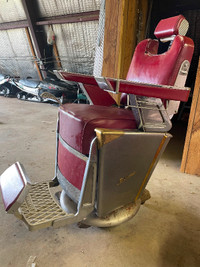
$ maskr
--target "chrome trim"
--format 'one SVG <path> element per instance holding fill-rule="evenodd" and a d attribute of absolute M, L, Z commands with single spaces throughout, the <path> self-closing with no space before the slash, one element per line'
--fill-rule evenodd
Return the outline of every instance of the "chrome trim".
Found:
<path fill-rule="evenodd" d="M 172 125 L 170 119 L 164 106 L 160 98 L 153 98 L 141 97 L 132 95 L 128 98 L 130 99 L 130 104 L 125 108 L 129 107 L 131 108 L 134 115 L 136 119 L 137 125 L 139 129 L 141 128 L 145 132 L 167 132 L 171 129 Z"/>
<path fill-rule="evenodd" d="M 109 227 L 116 226 L 131 219 L 136 215 L 139 210 L 141 204 L 141 200 L 139 198 L 138 200 L 132 203 L 126 205 L 112 212 L 105 217 L 98 217 L 94 211 L 84 220 L 81 222 L 87 225 L 98 227 Z"/>
<path fill-rule="evenodd" d="M 58 162 L 58 148 L 59 134 L 59 118 L 57 115 L 57 120 L 56 135 L 56 147 L 55 162 L 55 178 L 57 174 Z"/>
<path fill-rule="evenodd" d="M 94 138 L 91 144 L 90 148 L 89 159 L 87 163 L 81 189 L 80 198 L 77 205 L 77 209 L 74 213 L 70 214 L 65 218 L 67 219 L 62 219 L 55 221 L 54 220 L 53 226 L 55 227 L 59 227 L 63 226 L 67 224 L 78 222 L 83 220 L 94 210 L 95 200 L 96 187 L 97 171 L 97 138 Z M 67 207 L 62 207 L 62 203 L 64 206 L 67 202 L 63 201 L 60 203 L 62 208 L 66 211 Z"/>
<path fill-rule="evenodd" d="M 99 87 L 100 88 L 107 91 L 114 92 L 115 92 L 115 90 L 107 79 L 106 77 L 94 77 Z"/>
<path fill-rule="evenodd" d="M 86 96 L 91 106 L 92 105 L 94 104 L 92 100 L 88 94 L 87 91 L 84 86 L 83 83 L 78 83 L 81 89 Z"/>
<path fill-rule="evenodd" d="M 167 138 L 169 142 L 169 135 L 167 134 L 165 134 L 162 139 L 158 148 L 152 161 L 151 165 L 150 165 L 148 170 L 144 178 L 137 194 L 135 200 L 136 201 L 139 197 L 142 191 L 151 175 L 152 172 L 155 167 L 156 163 L 162 154 L 161 152 L 164 145 L 166 146 L 166 144 Z"/>
<path fill-rule="evenodd" d="M 80 196 L 80 192 L 82 192 L 78 189 L 67 180 L 67 177 L 64 177 L 60 170 L 59 171 L 59 167 L 57 167 L 57 176 L 59 183 L 65 192 L 71 199 L 77 203 L 78 203 Z"/>
<path fill-rule="evenodd" d="M 76 150 L 69 145 L 64 141 L 60 135 L 59 136 L 59 140 L 64 147 L 70 152 L 82 160 L 84 160 L 86 162 L 88 161 L 88 157 L 81 153 Z"/>

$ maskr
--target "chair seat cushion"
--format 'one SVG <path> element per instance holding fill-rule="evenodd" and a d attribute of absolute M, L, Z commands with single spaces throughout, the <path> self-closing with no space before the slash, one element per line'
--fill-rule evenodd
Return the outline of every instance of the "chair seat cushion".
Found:
<path fill-rule="evenodd" d="M 132 111 L 118 108 L 116 107 L 112 107 L 98 106 L 82 104 L 65 104 L 60 107 L 59 114 L 59 131 L 60 135 L 65 142 L 72 147 L 83 154 L 88 155 L 90 146 L 92 140 L 95 136 L 95 128 L 121 129 L 136 129 L 136 122 L 132 113 Z"/>

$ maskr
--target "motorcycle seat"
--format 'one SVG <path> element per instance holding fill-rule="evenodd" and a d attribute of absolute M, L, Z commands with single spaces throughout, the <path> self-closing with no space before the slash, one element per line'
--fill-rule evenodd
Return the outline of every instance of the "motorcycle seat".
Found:
<path fill-rule="evenodd" d="M 19 82 L 21 84 L 24 86 L 30 87 L 33 88 L 39 87 L 38 86 L 40 82 L 41 81 L 29 79 L 20 79 Z"/>

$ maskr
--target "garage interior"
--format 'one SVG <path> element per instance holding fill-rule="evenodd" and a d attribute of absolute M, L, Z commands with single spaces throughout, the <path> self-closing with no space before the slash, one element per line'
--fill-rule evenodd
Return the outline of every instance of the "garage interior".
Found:
<path fill-rule="evenodd" d="M 190 24 L 188 36 L 194 40 L 195 49 L 190 71 L 186 85 L 191 87 L 191 96 L 189 101 L 185 106 L 181 106 L 179 113 L 173 119 L 173 127 L 170 132 L 173 137 L 155 169 L 147 187 L 151 194 L 151 198 L 141 207 L 137 215 L 127 222 L 115 227 L 105 228 L 92 227 L 86 228 L 81 228 L 76 224 L 69 225 L 56 229 L 52 227 L 32 232 L 28 231 L 22 222 L 13 216 L 5 213 L 2 200 L 0 200 L 1 227 L 0 252 L 0 266 L 30 266 L 31 259 L 38 266 L 131 266 L 167 266 L 200 266 L 200 215 L 199 211 L 200 201 L 199 196 L 200 154 L 198 142 L 198 118 L 199 70 L 198 66 L 199 58 L 199 34 L 197 30 L 200 22 L 200 5 L 195 1 L 139 1 L 113 0 L 112 4 L 107 0 L 105 4 L 105 21 L 104 38 L 98 33 L 100 9 L 104 1 L 97 0 L 57 1 L 0 0 L 0 73 L 22 78 L 31 77 L 35 79 L 43 79 L 48 74 L 40 69 L 66 69 L 71 72 L 89 74 L 98 73 L 100 68 L 103 76 L 126 79 L 126 75 L 134 49 L 137 43 L 147 37 L 153 38 L 153 32 L 160 19 L 182 14 L 186 17 Z M 58 106 L 44 103 L 38 103 L 0 96 L 0 136 L 1 150 L 0 173 L 17 161 L 22 162 L 32 181 L 37 182 L 54 178 L 56 142 L 56 127 Z M 47 41 L 49 29 L 53 29 L 56 37 L 55 43 L 49 48 Z M 104 44 L 103 62 L 95 63 L 95 53 L 101 53 Z M 35 55 L 33 55 L 27 35 L 27 28 Z M 119 54 L 119 43 L 123 52 Z"/>

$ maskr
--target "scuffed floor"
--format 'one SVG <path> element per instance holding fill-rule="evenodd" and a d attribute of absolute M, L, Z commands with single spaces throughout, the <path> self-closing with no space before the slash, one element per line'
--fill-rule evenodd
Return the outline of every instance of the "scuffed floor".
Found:
<path fill-rule="evenodd" d="M 42 267 L 50 266 L 55 267 L 59 266 L 80 267 L 105 267 L 109 266 L 130 267 L 195 267 L 200 266 L 200 197 L 199 193 L 200 183 L 200 177 L 179 173 L 184 135 L 184 128 L 176 126 L 175 137 L 170 143 L 152 176 L 147 188 L 151 191 L 152 198 L 142 206 L 137 216 L 128 222 L 117 227 L 104 229 L 92 227 L 85 229 L 79 229 L 76 224 L 57 229 L 50 228 L 33 232 L 29 232 L 20 221 L 11 215 L 5 214 L 3 207 L 2 200 L 0 200 L 0 267 L 12 266 L 17 267 L 25 266 L 30 256 L 36 256 L 37 266 Z M 28 174 L 32 181 L 48 180 L 54 177 L 55 131 L 57 116 L 57 107 L 51 105 L 27 102 L 0 97 L 0 174 L 4 171 L 7 167 L 16 161 L 22 162 Z"/>

